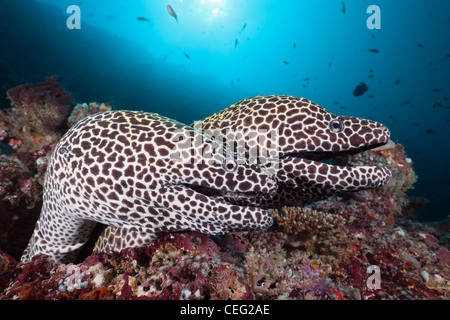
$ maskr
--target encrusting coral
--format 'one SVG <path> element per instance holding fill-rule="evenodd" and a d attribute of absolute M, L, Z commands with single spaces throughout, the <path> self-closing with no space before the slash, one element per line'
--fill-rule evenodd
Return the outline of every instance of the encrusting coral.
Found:
<path fill-rule="evenodd" d="M 85 103 L 81 104 L 77 104 L 74 108 L 71 114 L 67 120 L 68 126 L 70 127 L 72 126 L 79 121 L 88 116 L 100 112 L 108 111 L 112 110 L 108 103 L 104 103 L 98 104 L 94 102 L 89 104 Z"/>
<path fill-rule="evenodd" d="M 20 149 L 21 152 L 33 152 L 40 149 L 44 146 L 57 141 L 63 132 L 58 127 L 65 125 L 65 121 L 70 112 L 69 104 L 73 104 L 75 100 L 56 82 L 55 77 L 48 77 L 44 83 L 22 85 L 7 91 L 7 97 L 11 102 L 12 108 L 0 111 L 0 120 L 3 124 L 14 149 Z"/>

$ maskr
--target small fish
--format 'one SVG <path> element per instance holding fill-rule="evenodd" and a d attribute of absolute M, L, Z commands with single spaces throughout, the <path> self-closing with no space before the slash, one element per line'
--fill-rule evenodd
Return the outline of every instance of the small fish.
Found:
<path fill-rule="evenodd" d="M 149 22 L 151 21 L 147 18 L 143 17 L 137 17 L 138 22 L 139 21 L 145 22 Z"/>
<path fill-rule="evenodd" d="M 396 80 L 395 82 L 394 80 L 394 84 L 399 84 L 400 82 L 400 80 Z"/>
<path fill-rule="evenodd" d="M 423 48 L 424 46 L 423 45 L 419 43 L 418 46 L 419 48 Z"/>
<path fill-rule="evenodd" d="M 165 6 L 167 7 L 168 12 L 170 16 L 174 17 L 177 23 L 178 23 L 177 15 L 173 9 L 170 5 Z"/>
<path fill-rule="evenodd" d="M 191 59 L 189 55 L 187 53 L 183 53 L 184 55 L 187 59 Z"/>
<path fill-rule="evenodd" d="M 360 84 L 356 86 L 353 92 L 353 94 L 356 98 L 356 96 L 360 96 L 364 94 L 364 93 L 368 91 L 368 87 L 364 82 L 360 82 Z"/>
<path fill-rule="evenodd" d="M 333 62 L 329 62 L 328 67 L 331 67 L 332 63 Z"/>
<path fill-rule="evenodd" d="M 434 92 L 438 92 L 441 90 L 437 88 L 436 88 L 431 90 Z"/>
<path fill-rule="evenodd" d="M 287 61 L 283 61 L 284 64 L 288 65 L 291 64 Z"/>
<path fill-rule="evenodd" d="M 237 38 L 236 37 L 234 44 L 234 46 L 235 50 L 237 46 L 238 46 L 239 42 Z"/>
<path fill-rule="evenodd" d="M 239 33 L 240 34 L 244 31 L 247 25 L 245 22 L 242 28 Z"/>
<path fill-rule="evenodd" d="M 437 132 L 431 129 L 427 129 L 425 132 L 429 134 L 433 134 Z"/>
<path fill-rule="evenodd" d="M 310 77 L 306 77 L 303 81 L 307 81 L 310 80 Z"/>
<path fill-rule="evenodd" d="M 369 52 L 375 53 L 379 53 L 380 51 L 377 49 L 368 49 Z"/>
<path fill-rule="evenodd" d="M 345 16 L 346 10 L 346 9 L 344 1 L 341 1 L 342 7 L 342 12 Z"/>
<path fill-rule="evenodd" d="M 294 41 L 293 46 L 294 50 L 296 47 L 296 43 Z"/>
<path fill-rule="evenodd" d="M 441 107 L 444 105 L 440 104 L 442 103 L 436 102 L 432 105 L 432 108 Z"/>

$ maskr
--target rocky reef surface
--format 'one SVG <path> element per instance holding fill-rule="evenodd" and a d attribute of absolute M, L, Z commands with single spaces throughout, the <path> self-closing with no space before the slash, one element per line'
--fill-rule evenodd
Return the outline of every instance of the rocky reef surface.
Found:
<path fill-rule="evenodd" d="M 436 223 L 420 223 L 415 220 L 414 208 L 424 203 L 426 199 L 408 197 L 407 191 L 412 188 L 417 178 L 410 160 L 401 144 L 392 144 L 381 150 L 374 150 L 340 159 L 339 164 L 352 166 L 367 165 L 386 165 L 393 171 L 393 179 L 389 186 L 306 203 L 301 207 L 284 207 L 272 211 L 276 223 L 267 231 L 239 232 L 222 236 L 213 236 L 192 232 L 166 234 L 153 244 L 116 253 L 87 254 L 83 261 L 73 264 L 55 264 L 43 255 L 35 256 L 31 262 L 22 265 L 18 260 L 31 234 L 40 211 L 44 175 L 50 155 L 59 138 L 77 121 L 90 114 L 111 109 L 108 104 L 76 104 L 68 93 L 51 77 L 41 84 L 20 86 L 7 92 L 13 107 L 0 112 L 0 299 L 88 299 L 184 299 L 191 300 L 214 299 L 248 299 L 271 300 L 277 299 L 318 300 L 448 299 L 450 286 L 449 220 Z"/>

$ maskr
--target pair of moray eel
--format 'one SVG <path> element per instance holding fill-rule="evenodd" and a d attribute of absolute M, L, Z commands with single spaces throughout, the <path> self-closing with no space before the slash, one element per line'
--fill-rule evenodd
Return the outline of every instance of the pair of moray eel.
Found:
<path fill-rule="evenodd" d="M 95 114 L 80 121 L 65 134 L 55 148 L 46 174 L 42 210 L 33 234 L 21 260 L 26 263 L 36 254 L 46 254 L 56 262 L 73 262 L 97 223 L 107 225 L 96 245 L 96 251 L 120 250 L 126 247 L 135 247 L 150 243 L 163 233 L 191 230 L 211 234 L 221 234 L 241 230 L 264 230 L 272 225 L 272 216 L 267 209 L 287 205 L 297 205 L 301 200 L 322 198 L 336 194 L 377 187 L 390 183 L 391 173 L 388 168 L 375 166 L 345 167 L 320 162 L 340 155 L 353 154 L 386 144 L 389 140 L 389 130 L 380 123 L 359 118 L 334 115 L 308 99 L 290 96 L 256 96 L 241 101 L 193 125 L 188 126 L 157 114 L 128 111 L 114 111 Z"/>

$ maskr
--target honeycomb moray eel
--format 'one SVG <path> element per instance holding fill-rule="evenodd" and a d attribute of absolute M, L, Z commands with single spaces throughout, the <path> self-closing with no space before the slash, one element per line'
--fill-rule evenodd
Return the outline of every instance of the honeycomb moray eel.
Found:
<path fill-rule="evenodd" d="M 266 171 L 273 170 L 279 187 L 274 197 L 232 198 L 224 199 L 234 204 L 257 206 L 261 208 L 271 208 L 289 205 L 300 205 L 303 200 L 322 198 L 337 194 L 379 187 L 389 183 L 392 176 L 390 170 L 385 167 L 369 166 L 349 167 L 332 165 L 320 162 L 335 157 L 357 153 L 386 144 L 389 140 L 390 134 L 388 129 L 380 123 L 359 118 L 334 115 L 308 99 L 290 96 L 259 96 L 243 100 L 203 120 L 193 124 L 193 126 L 208 133 L 250 161 L 249 149 L 260 155 L 268 154 L 267 158 L 259 156 L 254 160 L 261 166 L 266 166 Z M 119 251 L 123 246 L 123 240 L 129 237 L 127 230 L 108 227 L 98 239 L 94 251 L 114 250 Z M 275 140 L 275 153 L 265 152 L 264 148 L 268 149 L 266 138 L 270 133 Z M 231 145 L 241 141 L 240 147 Z"/>
<path fill-rule="evenodd" d="M 267 96 L 258 96 L 240 101 L 221 111 L 194 124 L 194 126 L 212 135 L 232 137 L 224 142 L 239 154 L 249 157 L 249 149 L 258 154 L 269 155 L 265 156 L 253 157 L 258 164 L 274 171 L 279 187 L 275 196 L 271 198 L 256 198 L 249 200 L 255 205 L 268 208 L 289 205 L 300 205 L 303 200 L 318 199 L 333 195 L 379 187 L 389 183 L 392 177 L 391 171 L 387 167 L 369 166 L 350 167 L 333 165 L 320 162 L 341 156 L 350 155 L 381 146 L 389 142 L 390 133 L 386 126 L 374 121 L 353 117 L 335 115 L 308 99 L 291 96 L 271 95 Z M 267 136 L 271 136 L 274 146 L 269 146 Z M 240 147 L 232 145 L 237 141 L 244 141 Z M 239 200 L 229 199 L 234 202 L 249 202 Z"/>
<path fill-rule="evenodd" d="M 95 225 L 99 223 L 113 227 L 122 232 L 124 238 L 117 237 L 109 246 L 115 248 L 139 246 L 156 239 L 160 233 L 190 230 L 212 234 L 221 234 L 237 230 L 266 229 L 272 224 L 271 214 L 264 209 L 227 203 L 214 197 L 224 195 L 231 197 L 270 197 L 276 192 L 277 184 L 268 174 L 255 165 L 250 165 L 225 149 L 214 139 L 190 127 L 156 114 L 128 111 L 103 112 L 85 118 L 72 127 L 59 142 L 54 151 L 46 174 L 42 210 L 29 243 L 20 260 L 27 263 L 36 254 L 47 254 L 54 262 L 72 262 L 88 239 Z"/>

